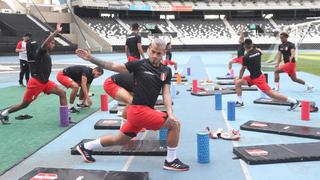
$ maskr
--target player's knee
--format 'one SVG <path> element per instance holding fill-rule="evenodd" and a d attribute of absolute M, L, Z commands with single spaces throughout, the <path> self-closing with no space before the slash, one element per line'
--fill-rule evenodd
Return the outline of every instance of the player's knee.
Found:
<path fill-rule="evenodd" d="M 79 87 L 80 86 L 76 83 L 72 83 L 71 88 L 74 89 L 78 89 Z"/>
<path fill-rule="evenodd" d="M 290 76 L 291 80 L 295 82 L 297 82 L 298 81 L 296 77 Z"/>
<path fill-rule="evenodd" d="M 178 121 L 173 120 L 169 120 L 168 124 L 169 124 L 168 130 L 169 129 L 180 129 L 180 122 Z"/>
<path fill-rule="evenodd" d="M 242 82 L 242 80 L 240 79 L 235 79 L 235 85 L 237 86 L 241 86 Z"/>
<path fill-rule="evenodd" d="M 269 96 L 272 96 L 273 95 L 273 91 L 271 89 L 267 91 L 264 91 L 265 94 Z"/>
<path fill-rule="evenodd" d="M 64 90 L 60 89 L 59 90 L 58 92 L 59 96 L 64 97 L 66 97 L 66 92 Z"/>
<path fill-rule="evenodd" d="M 133 98 L 130 94 L 127 99 L 127 104 L 132 104 Z"/>

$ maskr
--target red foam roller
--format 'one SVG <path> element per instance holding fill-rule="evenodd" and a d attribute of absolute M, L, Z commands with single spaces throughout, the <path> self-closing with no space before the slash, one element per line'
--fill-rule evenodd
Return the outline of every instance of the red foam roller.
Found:
<path fill-rule="evenodd" d="M 197 80 L 193 80 L 192 86 L 192 90 L 193 92 L 197 92 L 198 90 L 198 81 Z"/>
<path fill-rule="evenodd" d="M 301 101 L 301 120 L 310 120 L 310 101 Z"/>
<path fill-rule="evenodd" d="M 106 94 L 102 94 L 101 97 L 101 111 L 108 111 L 108 95 Z"/>

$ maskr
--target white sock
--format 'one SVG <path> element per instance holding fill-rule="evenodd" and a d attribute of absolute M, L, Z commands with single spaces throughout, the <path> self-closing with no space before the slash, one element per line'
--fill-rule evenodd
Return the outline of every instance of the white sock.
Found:
<path fill-rule="evenodd" d="M 171 162 L 177 158 L 176 154 L 177 150 L 177 147 L 171 148 L 172 147 L 167 147 L 167 153 L 166 160 L 169 162 Z"/>
<path fill-rule="evenodd" d="M 84 101 L 79 99 L 78 102 L 78 104 L 82 104 L 83 102 Z"/>
<path fill-rule="evenodd" d="M 68 108 L 71 109 L 73 106 L 74 108 L 74 104 L 68 104 Z"/>
<path fill-rule="evenodd" d="M 84 145 L 85 149 L 92 150 L 92 149 L 101 148 L 103 147 L 100 142 L 100 138 L 97 139 L 86 143 L 84 143 Z"/>
<path fill-rule="evenodd" d="M 289 97 L 287 98 L 287 102 L 292 103 L 297 103 L 297 100 L 293 98 Z"/>
<path fill-rule="evenodd" d="M 279 89 L 280 85 L 279 82 L 275 82 L 276 88 L 277 89 Z"/>
<path fill-rule="evenodd" d="M 4 110 L 1 114 L 3 116 L 8 116 L 9 112 L 7 111 L 10 109 L 8 109 Z"/>
<path fill-rule="evenodd" d="M 237 100 L 239 103 L 243 103 L 242 96 L 237 96 Z"/>
<path fill-rule="evenodd" d="M 313 85 L 307 82 L 305 82 L 305 85 L 308 87 L 312 87 Z"/>

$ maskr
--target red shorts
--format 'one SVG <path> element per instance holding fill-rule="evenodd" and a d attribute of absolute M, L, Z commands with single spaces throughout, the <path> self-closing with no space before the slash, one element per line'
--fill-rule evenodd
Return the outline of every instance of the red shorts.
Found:
<path fill-rule="evenodd" d="M 258 78 L 252 79 L 251 80 L 250 76 L 247 76 L 243 77 L 247 82 L 249 86 L 256 85 L 262 92 L 266 92 L 272 89 L 270 87 L 267 83 L 264 75 L 262 73 Z"/>
<path fill-rule="evenodd" d="M 285 72 L 290 76 L 295 75 L 296 73 L 296 63 L 290 62 L 284 64 L 280 67 L 280 71 L 281 69 L 284 73 Z"/>
<path fill-rule="evenodd" d="M 109 95 L 114 99 L 115 99 L 116 93 L 119 92 L 117 91 L 123 87 L 118 86 L 115 82 L 114 83 L 111 77 L 110 77 L 106 79 L 104 83 L 104 88 L 105 92 Z"/>
<path fill-rule="evenodd" d="M 40 82 L 38 79 L 31 77 L 28 82 L 26 91 L 24 95 L 24 100 L 30 103 L 37 98 L 38 95 L 42 92 L 49 94 L 51 90 L 58 86 L 54 83 L 55 82 L 49 80 L 48 82 L 44 84 L 45 83 Z"/>
<path fill-rule="evenodd" d="M 71 78 L 65 75 L 64 75 L 62 71 L 59 71 L 56 77 L 57 79 L 61 84 L 67 88 L 70 88 L 73 81 Z"/>
<path fill-rule="evenodd" d="M 174 61 L 170 60 L 166 59 L 168 60 L 165 60 L 161 63 L 166 66 L 170 65 L 174 65 L 176 63 Z"/>
<path fill-rule="evenodd" d="M 134 137 L 142 128 L 145 128 L 149 130 L 159 130 L 161 127 L 165 122 L 167 118 L 167 114 L 163 112 L 153 109 L 147 106 L 141 105 L 129 105 L 127 111 L 127 122 L 121 127 L 120 131 L 129 136 L 135 133 Z"/>
<path fill-rule="evenodd" d="M 239 57 L 238 57 L 231 60 L 231 62 L 236 63 L 243 64 L 243 56 Z"/>
<path fill-rule="evenodd" d="M 133 56 L 128 56 L 127 58 L 128 62 L 135 61 L 135 60 L 139 60 L 141 59 Z"/>

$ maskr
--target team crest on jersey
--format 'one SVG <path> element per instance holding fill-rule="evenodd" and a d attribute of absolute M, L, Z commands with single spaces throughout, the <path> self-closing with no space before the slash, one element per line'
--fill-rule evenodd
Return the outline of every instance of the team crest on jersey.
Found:
<path fill-rule="evenodd" d="M 161 73 L 160 76 L 161 81 L 165 81 L 166 79 L 167 73 Z"/>

